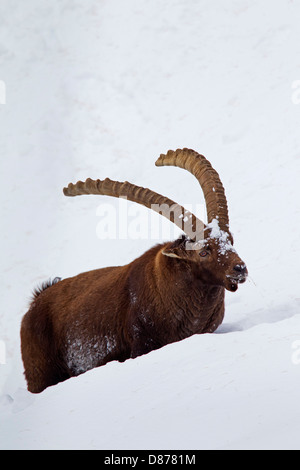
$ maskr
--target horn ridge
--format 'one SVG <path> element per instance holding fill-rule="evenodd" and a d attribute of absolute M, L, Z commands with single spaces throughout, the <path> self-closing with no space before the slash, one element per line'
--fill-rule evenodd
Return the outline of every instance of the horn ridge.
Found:
<path fill-rule="evenodd" d="M 84 182 L 79 181 L 75 184 L 71 183 L 63 189 L 64 196 L 73 196 L 90 194 L 99 195 L 105 195 L 115 197 L 125 197 L 134 202 L 138 203 L 159 213 L 178 226 L 182 230 L 183 230 L 190 239 L 198 241 L 204 237 L 203 233 L 205 227 L 203 222 L 194 215 L 178 204 L 170 199 L 155 192 L 149 189 L 134 185 L 126 181 L 122 182 L 114 181 L 107 178 L 104 180 L 93 180 L 89 178 Z"/>
<path fill-rule="evenodd" d="M 206 204 L 208 223 L 217 218 L 219 222 L 220 229 L 229 232 L 229 222 L 227 202 L 224 188 L 219 175 L 208 160 L 202 155 L 191 149 L 183 148 L 184 149 L 170 150 L 165 154 L 161 154 L 156 162 L 156 166 L 176 166 L 185 169 L 194 175 L 198 181 L 203 191 Z"/>

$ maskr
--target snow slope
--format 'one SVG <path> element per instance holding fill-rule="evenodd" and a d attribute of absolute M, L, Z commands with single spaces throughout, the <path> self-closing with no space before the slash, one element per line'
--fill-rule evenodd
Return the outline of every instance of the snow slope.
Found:
<path fill-rule="evenodd" d="M 296 437 L 300 432 L 299 410 L 297 406 L 299 392 L 295 378 L 294 366 L 290 360 L 290 339 L 295 337 L 295 330 L 298 326 L 299 314 L 292 319 L 278 322 L 269 329 L 258 326 L 246 331 L 210 336 L 206 335 L 202 338 L 192 337 L 178 344 L 173 344 L 136 360 L 129 360 L 124 364 L 113 362 L 101 369 L 90 371 L 84 375 L 48 389 L 40 396 L 29 397 L 23 392 L 18 394 L 17 402 L 10 404 L 11 411 L 2 417 L 4 433 L 2 444 L 5 448 L 88 449 L 166 449 L 206 449 L 225 448 L 229 449 L 252 448 L 287 448 L 297 445 Z"/>
<path fill-rule="evenodd" d="M 50 2 L 3 0 L 0 6 L 0 79 L 6 84 L 6 104 L 0 104 L 1 154 L 1 265 L 0 344 L 5 346 L 5 364 L 0 364 L 0 448 L 172 449 L 215 448 L 299 448 L 300 321 L 299 252 L 300 96 L 297 82 L 300 78 L 299 3 L 290 1 L 206 0 L 151 1 L 140 0 L 84 1 L 55 0 Z M 98 197 L 64 198 L 61 190 L 68 182 L 89 177 L 127 180 L 154 189 L 185 205 L 204 202 L 194 177 L 177 168 L 155 168 L 154 163 L 160 152 L 186 146 L 205 154 L 220 174 L 226 190 L 236 249 L 247 263 L 251 279 L 235 293 L 226 293 L 226 317 L 216 334 L 193 337 L 123 364 L 114 362 L 48 389 L 38 396 L 27 393 L 19 350 L 19 327 L 34 285 L 52 276 L 67 277 L 92 268 L 127 263 L 162 238 L 99 239 L 100 203 L 110 203 L 118 212 L 118 202 Z M 128 219 L 134 220 L 134 204 L 128 204 Z"/>

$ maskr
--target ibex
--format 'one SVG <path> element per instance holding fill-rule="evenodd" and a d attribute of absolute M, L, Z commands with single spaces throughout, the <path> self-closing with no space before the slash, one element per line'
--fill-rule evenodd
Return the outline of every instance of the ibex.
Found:
<path fill-rule="evenodd" d="M 206 225 L 175 202 L 150 190 L 126 182 L 122 183 L 107 179 L 103 181 L 87 179 L 84 183 L 80 181 L 74 185 L 70 183 L 63 191 L 66 196 L 93 194 L 123 197 L 157 211 L 168 218 L 186 233 L 177 240 L 155 246 L 127 265 L 94 270 L 63 280 L 57 278 L 44 284 L 36 290 L 29 310 L 23 318 L 21 328 L 21 350 L 29 392 L 39 393 L 49 386 L 114 360 L 122 361 L 142 355 L 153 350 L 196 334 L 213 332 L 222 322 L 224 315 L 224 301 L 225 289 L 235 292 L 239 283 L 246 282 L 247 268 L 233 247 L 233 239 L 229 229 L 228 209 L 224 189 L 218 174 L 204 156 L 188 149 L 182 149 L 162 154 L 156 162 L 157 166 L 171 165 L 186 169 L 196 177 L 204 193 L 208 221 Z"/>

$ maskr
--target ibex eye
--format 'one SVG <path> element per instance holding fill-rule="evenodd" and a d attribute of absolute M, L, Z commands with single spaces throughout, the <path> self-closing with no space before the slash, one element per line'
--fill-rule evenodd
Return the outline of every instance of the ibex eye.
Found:
<path fill-rule="evenodd" d="M 208 251 L 204 250 L 200 252 L 200 256 L 203 257 L 207 256 L 208 255 Z"/>

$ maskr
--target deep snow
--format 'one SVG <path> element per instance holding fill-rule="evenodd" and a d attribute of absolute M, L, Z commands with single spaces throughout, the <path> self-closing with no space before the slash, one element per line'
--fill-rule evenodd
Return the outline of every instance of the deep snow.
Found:
<path fill-rule="evenodd" d="M 6 84 L 6 104 L 0 104 L 1 134 L 1 267 L 0 352 L 5 345 L 5 364 L 0 364 L 0 448 L 60 448 L 115 449 L 288 448 L 299 449 L 300 317 L 299 266 L 300 74 L 299 3 L 287 0 L 165 1 L 152 0 L 74 1 L 2 0 L 0 7 L 0 79 Z M 50 388 L 38 396 L 27 393 L 19 350 L 19 328 L 34 286 L 52 276 L 68 277 L 90 269 L 129 262 L 164 237 L 135 239 L 130 231 L 120 239 L 100 239 L 99 226 L 102 204 L 111 204 L 119 215 L 118 201 L 100 197 L 64 198 L 62 187 L 85 177 L 127 180 L 159 192 L 184 205 L 204 203 L 202 194 L 194 177 L 177 168 L 156 168 L 154 162 L 161 152 L 186 146 L 206 155 L 220 175 L 226 190 L 235 248 L 247 264 L 251 279 L 235 293 L 226 293 L 226 313 L 224 322 L 214 335 L 195 336 L 123 364 L 114 362 Z M 137 212 L 133 203 L 128 203 L 127 221 L 134 224 Z M 155 215 L 150 219 L 168 231 L 169 224 Z M 146 219 L 149 211 L 139 208 Z"/>

